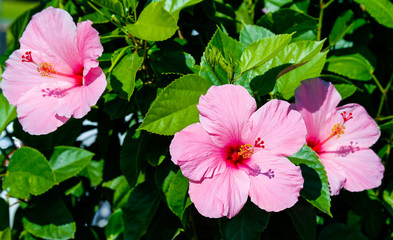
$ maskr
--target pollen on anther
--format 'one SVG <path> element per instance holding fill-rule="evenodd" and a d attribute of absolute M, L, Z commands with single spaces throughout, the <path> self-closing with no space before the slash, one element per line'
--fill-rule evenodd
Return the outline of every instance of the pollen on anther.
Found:
<path fill-rule="evenodd" d="M 55 74 L 57 74 L 57 72 L 54 67 L 51 63 L 48 63 L 44 62 L 39 64 L 39 67 L 37 67 L 37 71 L 42 75 L 40 76 L 54 77 Z"/>
<path fill-rule="evenodd" d="M 345 133 L 345 126 L 343 124 L 339 123 L 337 124 L 335 124 L 332 129 L 330 135 L 332 136 L 330 137 L 337 136 L 337 139 L 343 134 Z"/>

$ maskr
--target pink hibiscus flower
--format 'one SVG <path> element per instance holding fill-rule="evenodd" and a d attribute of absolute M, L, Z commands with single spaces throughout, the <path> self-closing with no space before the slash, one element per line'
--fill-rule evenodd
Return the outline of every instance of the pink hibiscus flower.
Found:
<path fill-rule="evenodd" d="M 50 7 L 33 16 L 20 40 L 20 49 L 14 51 L 6 62 L 7 67 L 2 76 L 1 87 L 5 96 L 9 102 L 17 107 L 18 118 L 24 130 L 32 134 L 47 134 L 63 124 L 72 116 L 76 118 L 82 118 L 98 100 L 106 87 L 106 79 L 96 59 L 102 54 L 103 50 L 98 33 L 92 26 L 92 21 L 84 21 L 75 25 L 72 18 L 66 11 Z"/>
<path fill-rule="evenodd" d="M 279 211 L 292 206 L 297 202 L 299 194 L 304 182 L 302 177 L 300 168 L 291 163 L 286 157 L 298 151 L 305 144 L 306 128 L 301 116 L 298 112 L 289 109 L 291 105 L 284 101 L 274 100 L 270 101 L 256 111 L 256 102 L 246 89 L 240 86 L 230 85 L 212 86 L 205 95 L 200 97 L 198 106 L 200 123 L 193 124 L 175 134 L 170 146 L 170 152 L 173 162 L 181 167 L 183 175 L 190 179 L 189 192 L 191 200 L 202 215 L 213 218 L 225 216 L 230 218 L 236 215 L 242 208 L 250 195 L 252 202 L 267 211 Z"/>
<path fill-rule="evenodd" d="M 362 106 L 353 103 L 336 108 L 342 98 L 333 85 L 320 79 L 310 79 L 302 82 L 303 83 L 295 90 L 296 108 L 303 116 L 308 130 L 307 137 L 307 143 L 318 155 L 326 170 L 331 191 L 331 195 L 337 195 L 343 187 L 350 191 L 360 191 L 380 186 L 383 175 L 384 168 L 379 157 L 370 148 L 378 139 L 380 135 L 380 131 L 377 125 Z"/>

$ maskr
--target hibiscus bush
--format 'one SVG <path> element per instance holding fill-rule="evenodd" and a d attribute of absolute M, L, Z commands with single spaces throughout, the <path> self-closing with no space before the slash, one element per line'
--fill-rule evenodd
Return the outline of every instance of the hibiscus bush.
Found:
<path fill-rule="evenodd" d="M 390 152 L 393 145 L 392 85 L 393 77 L 393 2 L 389 0 L 162 0 L 42 0 L 37 7 L 26 12 L 11 23 L 7 32 L 7 49 L 0 59 L 1 86 L 0 101 L 0 239 L 336 239 L 393 239 L 393 182 Z"/>

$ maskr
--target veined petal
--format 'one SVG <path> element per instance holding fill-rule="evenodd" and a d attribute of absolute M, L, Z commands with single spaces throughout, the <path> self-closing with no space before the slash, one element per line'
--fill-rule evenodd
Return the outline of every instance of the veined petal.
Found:
<path fill-rule="evenodd" d="M 87 114 L 90 110 L 91 106 L 95 105 L 105 89 L 107 84 L 105 76 L 100 67 L 98 67 L 90 70 L 88 74 L 84 78 L 91 83 L 87 85 L 74 86 L 70 89 L 68 94 L 60 101 L 58 106 L 55 110 L 57 114 L 70 118 L 72 116 L 76 118 L 81 118 Z"/>
<path fill-rule="evenodd" d="M 250 183 L 250 180 L 247 174 L 240 170 L 235 168 L 227 168 L 227 170 L 222 173 L 211 178 L 206 178 L 201 182 L 196 182 L 190 181 L 189 194 L 192 201 L 200 214 L 207 217 L 213 218 L 217 218 L 225 216 L 231 218 L 240 212 L 247 200 Z"/>
<path fill-rule="evenodd" d="M 261 151 L 267 151 L 286 156 L 292 155 L 300 149 L 306 142 L 305 138 L 307 131 L 304 122 L 300 113 L 294 110 L 290 110 L 290 105 L 287 101 L 271 100 L 256 111 L 250 118 L 250 133 L 243 137 L 248 139 L 247 142 L 254 143 L 259 137 L 264 143 L 264 149 Z"/>
<path fill-rule="evenodd" d="M 92 22 L 88 20 L 87 21 L 81 22 L 77 24 L 77 44 L 78 50 L 82 58 L 82 59 L 92 61 L 96 64 L 90 67 L 96 67 L 98 66 L 98 62 L 96 59 L 102 55 L 103 49 L 102 45 L 101 45 L 98 31 L 91 26 Z"/>
<path fill-rule="evenodd" d="M 61 66 L 64 73 L 75 73 L 81 70 L 83 63 L 80 55 L 76 46 L 76 37 L 77 29 L 70 14 L 63 10 L 51 7 L 49 7 L 34 15 L 29 23 L 20 39 L 21 49 L 35 50 L 44 53 L 50 57 L 62 59 L 66 64 L 66 66 Z"/>
<path fill-rule="evenodd" d="M 348 104 L 341 107 L 337 108 L 337 112 L 335 117 L 333 119 L 339 120 L 341 124 L 343 121 L 343 116 L 348 117 L 350 113 L 352 118 L 346 121 L 343 126 L 346 127 L 343 129 L 344 133 L 339 136 L 334 136 L 322 146 L 324 151 L 334 151 L 340 148 L 348 148 L 349 146 L 356 147 L 370 147 L 379 139 L 380 135 L 380 131 L 378 126 L 375 122 L 361 105 L 355 104 Z M 328 127 L 332 128 L 336 122 L 332 122 Z M 340 114 L 344 114 L 345 111 L 345 116 Z"/>
<path fill-rule="evenodd" d="M 377 187 L 381 184 L 381 179 L 383 178 L 384 168 L 379 157 L 369 148 L 360 148 L 358 149 L 352 149 L 347 151 L 331 152 L 327 152 L 320 154 L 320 158 L 328 175 L 328 179 L 331 187 L 332 195 L 338 194 L 340 185 L 335 183 L 341 182 L 344 188 L 350 191 L 360 191 Z M 341 177 L 344 177 L 346 181 L 342 181 Z M 337 175 L 343 175 L 338 177 Z"/>
<path fill-rule="evenodd" d="M 331 83 L 326 82 L 317 78 L 303 81 L 301 85 L 295 90 L 296 108 L 302 115 L 307 128 L 307 141 L 315 142 L 319 139 L 324 139 L 329 136 L 327 129 L 325 129 L 326 123 L 336 111 L 337 106 L 341 100 L 341 96 Z"/>
<path fill-rule="evenodd" d="M 249 194 L 252 201 L 262 209 L 269 211 L 277 212 L 293 206 L 298 200 L 300 193 L 300 191 L 303 187 L 304 180 L 303 180 L 300 167 L 296 166 L 284 157 L 275 155 L 265 151 L 259 151 L 252 156 L 249 162 L 246 162 L 253 171 L 249 175 L 251 181 Z M 254 171 L 258 168 L 258 172 Z"/>
<path fill-rule="evenodd" d="M 54 111 L 57 106 L 59 99 L 54 95 L 48 96 L 48 93 L 42 91 L 49 89 L 53 89 L 59 85 L 56 84 L 44 84 L 39 87 L 33 88 L 21 97 L 17 103 L 17 112 L 19 121 L 25 131 L 31 134 L 46 134 L 52 132 L 60 126 L 64 124 L 68 119 L 63 117 L 58 116 Z"/>
<path fill-rule="evenodd" d="M 205 95 L 200 97 L 199 103 L 197 107 L 200 113 L 200 121 L 204 129 L 211 135 L 214 142 L 220 146 L 224 147 L 230 143 L 234 142 L 239 143 L 241 140 L 242 133 L 245 129 L 249 118 L 256 108 L 256 103 L 254 99 L 247 91 L 244 87 L 235 85 L 224 85 L 220 86 L 212 86 Z"/>
<path fill-rule="evenodd" d="M 170 145 L 170 152 L 172 161 L 180 167 L 184 176 L 194 181 L 200 181 L 204 178 L 210 178 L 223 172 L 226 168 L 226 164 L 222 149 L 217 147 L 213 142 L 211 138 L 199 122 L 194 124 L 190 125 L 181 131 L 176 133 Z"/>

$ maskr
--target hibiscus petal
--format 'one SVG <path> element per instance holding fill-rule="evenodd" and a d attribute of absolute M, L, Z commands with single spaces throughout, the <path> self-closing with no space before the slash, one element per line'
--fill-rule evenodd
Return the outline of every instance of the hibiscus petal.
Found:
<path fill-rule="evenodd" d="M 326 152 L 319 155 L 328 174 L 329 184 L 331 181 L 330 175 L 337 174 L 338 169 L 342 172 L 341 174 L 345 175 L 346 180 L 343 185 L 345 189 L 356 192 L 377 187 L 381 184 L 381 179 L 383 178 L 384 168 L 379 157 L 375 154 L 373 150 L 366 148 L 362 148 L 358 149 L 353 149 L 347 152 Z M 331 190 L 333 195 L 339 194 L 337 190 L 331 186 Z M 334 170 L 332 166 L 336 168 Z"/>
<path fill-rule="evenodd" d="M 98 62 L 96 59 L 102 55 L 103 49 L 102 45 L 101 45 L 98 31 L 91 26 L 92 22 L 88 20 L 88 21 L 81 22 L 77 24 L 77 44 L 78 50 L 81 55 L 82 59 L 84 59 L 84 65 L 87 65 L 86 61 L 93 61 L 89 64 L 93 64 L 87 71 L 91 68 L 98 66 Z M 86 72 L 84 75 L 88 74 Z"/>
<path fill-rule="evenodd" d="M 203 178 L 209 178 L 224 171 L 226 165 L 222 150 L 215 145 L 206 131 L 205 131 L 200 123 L 195 123 L 176 133 L 170 145 L 170 152 L 172 160 L 175 164 L 179 165 L 184 176 L 194 181 L 199 181 Z"/>
<path fill-rule="evenodd" d="M 19 120 L 23 128 L 23 130 L 31 134 L 45 134 L 49 133 L 53 131 L 66 122 L 69 118 L 64 118 L 57 115 L 54 111 L 58 103 L 59 99 L 54 96 L 49 96 L 45 94 L 42 90 L 46 89 L 50 89 L 59 85 L 55 84 L 45 84 L 40 87 L 33 88 L 20 98 L 17 104 L 17 112 Z"/>
<path fill-rule="evenodd" d="M 233 85 L 223 85 L 221 86 L 212 86 L 205 95 L 200 97 L 199 103 L 197 106 L 200 113 L 200 121 L 204 129 L 211 135 L 215 143 L 223 147 L 232 143 L 238 144 L 241 140 L 241 136 L 251 115 L 256 110 L 256 104 L 255 100 L 244 87 Z"/>
<path fill-rule="evenodd" d="M 190 181 L 189 194 L 192 201 L 200 214 L 207 217 L 213 218 L 217 218 L 225 216 L 231 218 L 240 212 L 247 200 L 250 183 L 250 180 L 246 173 L 236 168 L 226 168 L 228 169 L 224 172 L 211 178 L 205 178 L 202 182 L 198 183 Z"/>
<path fill-rule="evenodd" d="M 107 84 L 105 76 L 101 69 L 102 68 L 97 67 L 90 70 L 87 76 L 83 77 L 91 83 L 88 85 L 77 86 L 73 86 L 68 92 L 69 92 L 60 102 L 58 106 L 55 111 L 61 116 L 69 117 L 70 119 L 71 115 L 76 118 L 81 118 L 87 114 L 90 110 L 91 106 L 95 105 L 105 89 Z"/>
<path fill-rule="evenodd" d="M 345 174 L 340 166 L 338 166 L 335 162 L 330 160 L 329 156 L 325 157 L 327 156 L 324 154 L 319 154 L 320 160 L 322 164 L 323 165 L 327 175 L 329 184 L 329 189 L 332 196 L 334 195 L 338 195 L 340 191 L 344 186 L 346 179 Z"/>
<path fill-rule="evenodd" d="M 246 134 L 247 142 L 254 143 L 259 137 L 264 143 L 264 147 L 263 151 L 268 151 L 287 156 L 291 155 L 299 150 L 306 142 L 305 138 L 307 131 L 304 122 L 300 113 L 294 110 L 290 110 L 290 105 L 288 102 L 277 100 L 271 100 L 256 111 L 250 118 L 250 134 Z"/>
<path fill-rule="evenodd" d="M 287 158 L 275 155 L 265 151 L 259 151 L 253 155 L 251 159 L 247 162 L 250 172 L 249 176 L 251 181 L 249 194 L 252 201 L 262 209 L 269 211 L 277 212 L 293 206 L 298 200 L 304 181 L 302 176 L 300 167 L 296 166 L 287 159 Z M 273 173 L 275 177 L 271 177 Z"/>
<path fill-rule="evenodd" d="M 78 52 L 76 45 L 76 35 L 77 29 L 70 14 L 64 10 L 51 7 L 49 7 L 34 15 L 29 23 L 20 39 L 21 49 L 35 50 L 57 59 L 62 59 L 66 64 L 66 66 L 62 65 L 56 66 L 56 70 L 66 73 L 78 72 L 83 65 L 82 60 Z"/>
<path fill-rule="evenodd" d="M 337 106 L 341 100 L 341 96 L 331 83 L 326 82 L 317 78 L 303 81 L 301 85 L 295 90 L 296 108 L 303 116 L 307 129 L 307 141 L 315 141 L 318 139 L 325 139 L 329 134 L 328 129 L 325 129 L 326 123 L 334 113 Z"/>
<path fill-rule="evenodd" d="M 341 107 L 337 108 L 337 112 L 335 118 L 340 120 L 340 122 L 343 122 L 343 118 L 340 114 L 345 112 L 347 117 L 351 113 L 353 118 L 346 121 L 344 125 L 345 129 L 343 134 L 338 137 L 336 136 L 332 138 L 323 145 L 323 150 L 333 151 L 342 146 L 349 146 L 353 145 L 355 147 L 369 147 L 373 145 L 379 138 L 381 133 L 378 126 L 375 122 L 361 105 L 355 104 L 348 104 Z M 336 123 L 332 122 L 329 127 L 332 127 Z"/>

